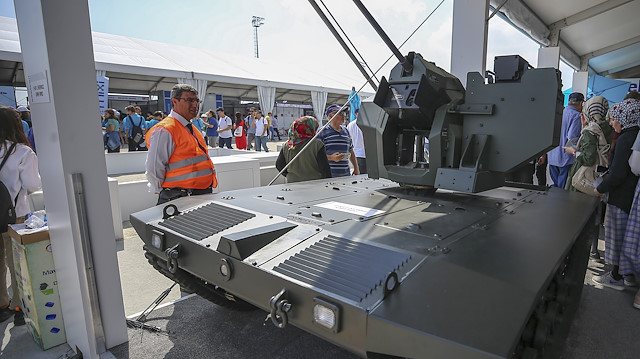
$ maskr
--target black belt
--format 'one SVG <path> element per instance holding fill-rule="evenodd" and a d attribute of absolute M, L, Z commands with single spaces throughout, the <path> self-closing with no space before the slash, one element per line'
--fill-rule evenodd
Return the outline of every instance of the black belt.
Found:
<path fill-rule="evenodd" d="M 186 194 L 187 196 L 196 195 L 208 194 L 212 193 L 212 187 L 210 187 L 203 189 L 187 189 L 179 188 L 175 187 L 177 188 L 171 188 L 171 190 L 177 190 L 182 192 Z"/>
<path fill-rule="evenodd" d="M 208 194 L 212 193 L 212 188 L 210 187 L 203 189 L 187 189 L 176 187 L 172 188 L 163 188 L 159 195 L 157 205 L 182 197 L 196 195 Z"/>

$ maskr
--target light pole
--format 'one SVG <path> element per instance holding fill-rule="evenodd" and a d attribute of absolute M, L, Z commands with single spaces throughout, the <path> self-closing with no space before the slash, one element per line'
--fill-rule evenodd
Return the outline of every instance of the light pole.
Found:
<path fill-rule="evenodd" d="M 256 16 L 252 16 L 252 25 L 254 28 L 254 45 L 255 57 L 259 59 L 258 44 L 258 31 L 257 33 L 258 27 L 259 27 L 264 24 L 264 18 Z"/>

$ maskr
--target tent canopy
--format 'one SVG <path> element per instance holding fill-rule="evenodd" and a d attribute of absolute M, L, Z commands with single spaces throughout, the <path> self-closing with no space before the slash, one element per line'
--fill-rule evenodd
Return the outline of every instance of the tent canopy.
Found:
<path fill-rule="evenodd" d="M 637 18 L 640 13 L 640 0 L 592 0 L 570 1 L 544 0 L 490 0 L 491 6 L 499 10 L 500 14 L 543 46 L 559 46 L 562 58 L 575 69 L 613 78 L 640 78 L 640 25 Z"/>
<path fill-rule="evenodd" d="M 311 101 L 311 91 L 327 91 L 329 103 L 346 101 L 352 87 L 364 83 L 356 71 L 352 76 L 335 76 L 296 64 L 272 63 L 265 60 L 158 42 L 96 32 L 92 32 L 96 70 L 103 70 L 110 79 L 110 92 L 119 93 L 148 94 L 158 90 L 168 90 L 177 83 L 177 78 L 187 78 L 208 80 L 207 93 L 214 93 L 229 97 L 254 101 L 258 99 L 257 86 L 276 87 L 275 101 L 286 101 L 296 103 Z M 22 57 L 16 20 L 8 17 L 0 17 L 0 85 L 25 86 L 25 81 L 22 69 Z"/>

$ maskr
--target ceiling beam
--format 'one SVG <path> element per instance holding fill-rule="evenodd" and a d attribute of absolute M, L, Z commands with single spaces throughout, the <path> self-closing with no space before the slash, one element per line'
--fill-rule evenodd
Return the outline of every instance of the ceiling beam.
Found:
<path fill-rule="evenodd" d="M 240 95 L 239 94 L 238 98 L 241 99 L 245 96 L 250 92 L 254 90 L 252 87 L 251 89 L 249 89 L 244 92 Z"/>
<path fill-rule="evenodd" d="M 205 91 L 207 91 L 213 86 L 219 82 L 216 81 L 211 81 L 208 85 Z"/>
<path fill-rule="evenodd" d="M 160 77 L 160 79 L 154 83 L 152 87 L 150 88 L 148 92 L 150 93 L 152 91 L 158 88 L 156 87 L 166 78 L 164 77 Z"/>
<path fill-rule="evenodd" d="M 285 90 L 281 95 L 276 98 L 276 102 L 278 100 L 281 100 L 285 96 L 293 91 L 292 89 L 287 89 L 289 90 Z"/>
<path fill-rule="evenodd" d="M 553 23 L 548 26 L 551 31 L 556 30 L 560 30 L 566 27 L 570 26 L 606 12 L 625 4 L 630 2 L 634 0 L 609 0 L 601 3 L 590 8 L 584 10 L 560 20 Z"/>
<path fill-rule="evenodd" d="M 20 64 L 20 62 L 16 62 L 13 68 L 12 73 L 10 79 L 10 80 L 13 85 L 16 81 L 16 75 L 18 68 Z"/>
<path fill-rule="evenodd" d="M 615 68 L 609 69 L 609 70 L 598 73 L 599 75 L 604 76 L 605 76 L 628 69 L 633 67 L 640 66 L 640 60 L 639 60 L 632 62 Z"/>
<path fill-rule="evenodd" d="M 614 44 L 605 47 L 587 54 L 583 55 L 582 58 L 589 59 L 600 56 L 619 49 L 632 45 L 636 43 L 640 42 L 640 36 L 636 36 L 636 37 Z"/>

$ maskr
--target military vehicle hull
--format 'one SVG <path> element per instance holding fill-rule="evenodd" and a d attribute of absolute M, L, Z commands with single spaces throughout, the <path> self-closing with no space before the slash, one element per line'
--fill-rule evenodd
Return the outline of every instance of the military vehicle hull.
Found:
<path fill-rule="evenodd" d="M 455 358 L 533 358 L 558 357 L 581 294 L 590 243 L 597 234 L 597 199 L 585 195 L 556 189 L 517 188 L 505 187 L 475 194 L 441 191 L 430 193 L 404 188 L 392 182 L 358 176 L 248 189 L 203 196 L 186 197 L 133 214 L 130 220 L 145 244 L 148 259 L 161 272 L 216 303 L 239 309 L 255 306 L 268 312 L 276 326 L 294 325 L 364 357 Z"/>

